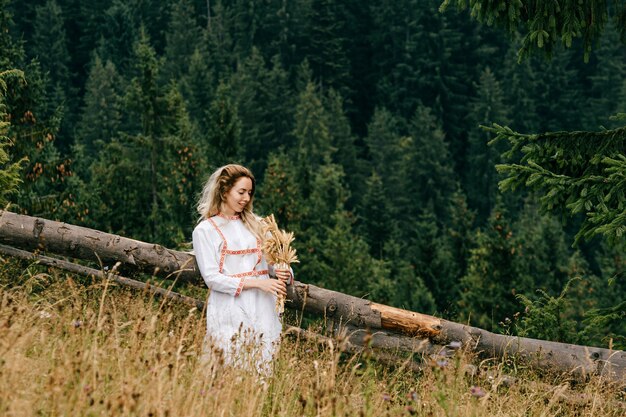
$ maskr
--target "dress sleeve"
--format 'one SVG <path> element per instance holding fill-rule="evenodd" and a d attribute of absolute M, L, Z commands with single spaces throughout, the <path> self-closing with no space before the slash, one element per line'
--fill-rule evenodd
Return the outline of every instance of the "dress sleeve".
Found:
<path fill-rule="evenodd" d="M 230 277 L 219 272 L 219 259 L 220 257 L 218 245 L 210 238 L 206 230 L 196 228 L 193 232 L 193 246 L 196 259 L 199 269 L 201 275 L 206 284 L 211 290 L 238 296 L 242 292 L 245 277 L 237 278 Z"/>

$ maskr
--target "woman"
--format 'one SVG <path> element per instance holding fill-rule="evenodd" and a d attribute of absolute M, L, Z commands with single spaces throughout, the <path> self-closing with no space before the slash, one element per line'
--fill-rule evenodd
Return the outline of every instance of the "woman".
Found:
<path fill-rule="evenodd" d="M 261 222 L 253 212 L 253 198 L 255 190 L 255 179 L 251 172 L 243 166 L 231 164 L 217 169 L 205 185 L 197 209 L 200 215 L 200 220 L 193 233 L 193 247 L 199 270 L 206 284 L 211 289 L 207 305 L 207 342 L 211 342 L 223 352 L 226 363 L 244 366 L 251 360 L 261 373 L 268 373 L 270 361 L 278 346 L 282 327 L 275 305 L 277 295 L 286 296 L 286 283 L 293 279 L 289 270 L 274 270 L 267 263 L 261 250 L 263 238 Z M 274 275 L 279 279 L 270 279 L 270 274 Z"/>

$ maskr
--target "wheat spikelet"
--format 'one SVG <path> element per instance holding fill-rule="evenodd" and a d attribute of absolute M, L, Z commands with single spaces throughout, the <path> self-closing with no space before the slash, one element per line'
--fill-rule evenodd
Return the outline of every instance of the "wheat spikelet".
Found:
<path fill-rule="evenodd" d="M 262 249 L 269 263 L 273 264 L 276 269 L 289 269 L 290 264 L 299 262 L 295 249 L 290 245 L 294 240 L 294 233 L 279 229 L 273 214 L 262 219 L 263 227 L 263 233 L 265 236 L 265 240 L 263 244 Z M 279 296 L 276 302 L 276 309 L 278 313 L 282 315 L 284 308 L 285 297 Z"/>

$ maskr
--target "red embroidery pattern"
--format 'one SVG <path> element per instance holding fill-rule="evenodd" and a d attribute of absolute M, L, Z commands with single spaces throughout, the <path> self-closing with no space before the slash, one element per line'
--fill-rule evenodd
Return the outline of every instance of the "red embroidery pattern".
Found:
<path fill-rule="evenodd" d="M 243 289 L 245 279 L 243 276 L 240 280 L 240 282 L 237 288 L 234 296 L 236 297 L 240 295 L 240 294 Z"/>
<path fill-rule="evenodd" d="M 257 254 L 257 260 L 255 267 L 260 264 L 262 259 L 261 242 L 257 237 L 257 247 L 255 248 L 239 250 L 229 250 L 226 238 L 220 229 L 212 218 L 208 218 L 208 219 L 220 236 L 223 242 L 222 247 L 220 251 L 219 272 L 222 273 L 226 255 L 236 255 Z M 243 289 L 245 277 L 268 275 L 270 271 L 266 270 L 254 270 L 247 272 L 230 275 L 228 276 L 235 278 L 241 278 L 235 293 L 235 297 L 239 295 Z M 229 217 L 218 213 L 218 216 L 233 220 L 239 218 L 239 216 Z"/>
<path fill-rule="evenodd" d="M 253 254 L 261 251 L 257 248 L 251 248 L 253 249 L 235 250 L 225 250 L 226 253 L 230 255 L 236 255 Z"/>
<path fill-rule="evenodd" d="M 240 273 L 228 276 L 236 278 L 242 277 L 253 276 L 267 275 L 269 272 L 268 270 L 254 270 L 248 272 Z"/>
<path fill-rule="evenodd" d="M 240 219 L 240 215 L 229 216 L 222 213 L 217 213 L 217 216 L 224 218 L 228 220 L 236 220 Z"/>

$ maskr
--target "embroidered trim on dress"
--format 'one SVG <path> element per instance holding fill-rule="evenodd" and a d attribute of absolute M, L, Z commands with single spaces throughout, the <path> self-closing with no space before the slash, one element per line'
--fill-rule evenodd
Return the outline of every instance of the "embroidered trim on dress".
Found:
<path fill-rule="evenodd" d="M 252 249 L 234 250 L 225 250 L 225 252 L 229 255 L 237 255 L 254 254 L 261 251 L 257 248 L 250 248 Z"/>
<path fill-rule="evenodd" d="M 270 271 L 266 270 L 255 270 L 247 272 L 230 275 L 228 276 L 235 278 L 253 276 L 268 275 Z"/>
<path fill-rule="evenodd" d="M 226 255 L 241 255 L 257 253 L 258 257 L 255 266 L 259 265 L 262 259 L 262 250 L 260 249 L 261 243 L 260 239 L 256 238 L 257 247 L 255 248 L 239 250 L 228 250 L 227 240 L 221 230 L 212 218 L 208 218 L 208 220 L 213 226 L 221 237 L 223 244 L 220 252 L 219 273 L 223 273 L 223 268 Z M 229 275 L 228 276 L 235 278 L 242 278 L 236 291 L 235 296 L 239 295 L 239 294 L 243 288 L 244 277 L 253 276 L 269 275 L 269 270 L 253 270 L 248 272 Z M 218 213 L 218 216 L 223 217 L 220 213 Z M 235 217 L 239 219 L 239 216 Z"/>
<path fill-rule="evenodd" d="M 239 296 L 243 289 L 245 278 L 246 277 L 242 277 L 240 280 L 239 284 L 234 295 L 235 297 Z"/>
<path fill-rule="evenodd" d="M 225 261 L 225 257 L 227 249 L 227 241 L 225 237 L 220 229 L 214 221 L 213 219 L 209 218 L 209 221 L 214 227 L 220 236 L 223 242 L 223 245 L 220 252 L 219 271 L 221 273 L 223 273 L 223 266 Z"/>
<path fill-rule="evenodd" d="M 217 213 L 216 215 L 225 219 L 230 220 L 237 220 L 241 218 L 241 216 L 239 215 L 229 216 L 222 213 Z"/>

